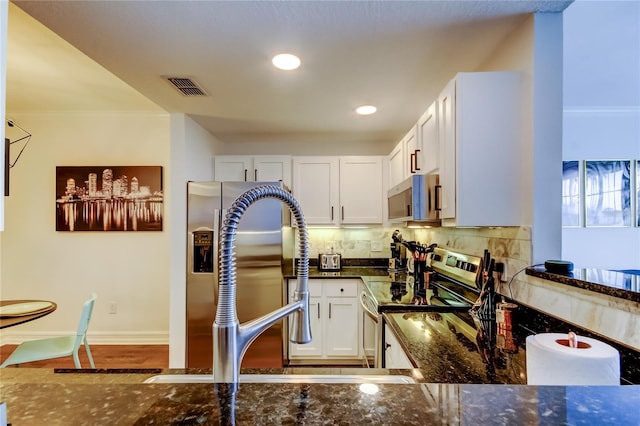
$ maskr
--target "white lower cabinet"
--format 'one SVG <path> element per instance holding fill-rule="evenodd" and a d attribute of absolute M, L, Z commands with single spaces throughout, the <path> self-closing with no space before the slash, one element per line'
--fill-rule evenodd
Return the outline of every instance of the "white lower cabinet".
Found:
<path fill-rule="evenodd" d="M 365 312 L 361 313 L 363 324 L 363 356 L 372 361 L 375 357 L 376 349 L 376 331 L 377 325 L 374 319 L 373 319 Z"/>
<path fill-rule="evenodd" d="M 410 369 L 414 367 L 391 329 L 385 324 L 384 342 L 385 340 L 384 350 L 385 356 L 384 368 L 389 368 Z"/>
<path fill-rule="evenodd" d="M 362 320 L 359 314 L 358 289 L 359 280 L 339 279 L 309 279 L 310 301 L 310 315 L 312 338 L 312 342 L 308 344 L 299 344 L 289 343 L 289 357 L 292 363 L 301 364 L 310 364 L 338 362 L 355 363 L 359 362 Z M 293 302 L 293 296 L 296 286 L 296 279 L 290 279 L 288 285 L 289 300 Z"/>

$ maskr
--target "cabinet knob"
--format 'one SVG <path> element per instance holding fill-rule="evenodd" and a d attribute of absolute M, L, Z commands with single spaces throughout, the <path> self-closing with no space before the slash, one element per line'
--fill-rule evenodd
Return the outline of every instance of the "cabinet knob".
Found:
<path fill-rule="evenodd" d="M 385 350 L 390 348 L 391 346 L 391 344 L 385 342 Z"/>
<path fill-rule="evenodd" d="M 344 292 L 344 289 L 342 288 L 339 290 L 342 292 Z"/>

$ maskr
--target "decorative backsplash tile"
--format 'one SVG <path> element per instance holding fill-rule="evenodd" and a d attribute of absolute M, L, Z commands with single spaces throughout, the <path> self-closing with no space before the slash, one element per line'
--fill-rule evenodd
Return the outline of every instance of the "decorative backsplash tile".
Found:
<path fill-rule="evenodd" d="M 309 253 L 310 257 L 314 257 L 321 253 L 328 253 L 332 252 L 342 254 L 342 258 L 386 258 L 390 257 L 390 250 L 391 236 L 396 228 L 390 228 L 377 227 L 373 228 L 308 228 L 309 244 Z M 374 251 L 377 245 L 382 250 Z"/>
<path fill-rule="evenodd" d="M 419 228 L 393 227 L 353 228 L 309 228 L 309 253 L 312 258 L 321 253 L 328 253 L 332 251 L 341 254 L 343 258 L 387 258 L 391 255 L 390 250 L 391 236 L 396 229 L 400 230 L 404 239 L 410 241 L 414 240 L 427 244 L 437 243 L 441 247 L 480 257 L 487 248 L 498 261 L 506 261 L 508 276 L 531 264 L 531 232 L 529 227 L 483 228 Z M 373 250 L 378 247 L 381 251 Z"/>

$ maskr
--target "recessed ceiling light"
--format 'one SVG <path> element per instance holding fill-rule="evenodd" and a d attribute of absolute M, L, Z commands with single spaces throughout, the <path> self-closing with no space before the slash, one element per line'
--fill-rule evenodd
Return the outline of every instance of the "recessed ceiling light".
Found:
<path fill-rule="evenodd" d="M 370 105 L 364 105 L 356 108 L 356 113 L 362 115 L 369 115 L 374 114 L 377 110 L 376 106 Z"/>
<path fill-rule="evenodd" d="M 299 58 L 293 54 L 283 53 L 284 54 L 279 54 L 273 57 L 272 62 L 274 66 L 282 70 L 295 70 L 300 66 L 301 62 Z"/>

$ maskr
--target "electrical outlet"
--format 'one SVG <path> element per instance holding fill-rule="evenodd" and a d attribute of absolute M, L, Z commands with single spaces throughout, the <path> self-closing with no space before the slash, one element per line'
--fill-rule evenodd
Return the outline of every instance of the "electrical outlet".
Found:
<path fill-rule="evenodd" d="M 379 252 L 382 251 L 382 242 L 380 241 L 371 241 L 371 251 L 375 252 Z"/>
<path fill-rule="evenodd" d="M 109 314 L 116 314 L 117 312 L 117 302 L 110 302 L 109 310 Z"/>

